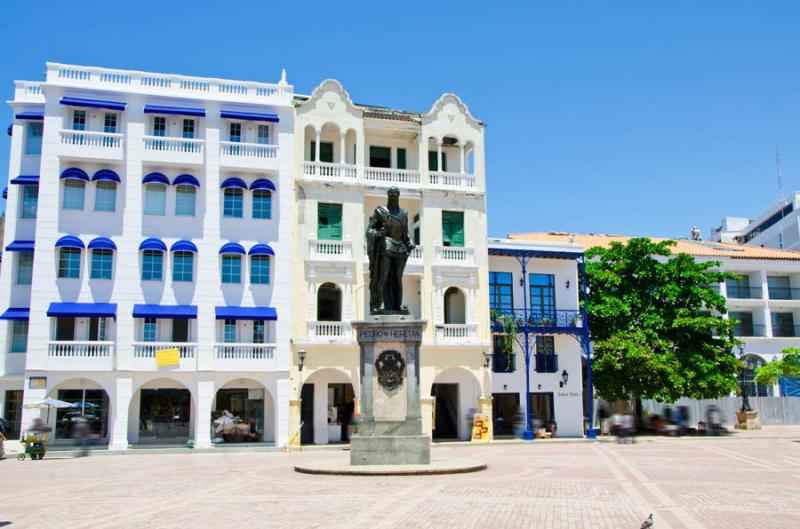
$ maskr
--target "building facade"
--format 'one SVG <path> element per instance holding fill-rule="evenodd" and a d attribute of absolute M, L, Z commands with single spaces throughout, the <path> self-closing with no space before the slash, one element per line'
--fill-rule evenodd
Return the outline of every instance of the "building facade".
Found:
<path fill-rule="evenodd" d="M 287 439 L 290 358 L 292 231 L 295 218 L 293 89 L 284 79 L 272 84 L 151 73 L 48 63 L 45 82 L 17 81 L 14 97 L 4 256 L 0 277 L 2 316 L 0 332 L 0 407 L 15 431 L 30 424 L 35 417 L 48 418 L 56 442 L 68 436 L 72 420 L 81 414 L 88 418 L 93 432 L 113 450 L 134 444 L 194 441 L 195 446 L 209 446 L 221 433 L 212 430 L 212 418 L 227 410 L 249 422 L 241 436 L 284 445 Z M 45 411 L 23 407 L 47 396 L 77 404 L 72 408 Z M 162 358 L 164 349 L 175 353 L 178 361 Z"/>
<path fill-rule="evenodd" d="M 423 114 L 355 104 L 339 82 L 326 79 L 308 97 L 297 100 L 295 126 L 295 216 L 293 280 L 293 358 L 290 435 L 303 443 L 323 444 L 345 440 L 349 434 L 348 424 L 358 412 L 359 378 L 359 350 L 352 331 L 352 321 L 368 317 L 368 271 L 365 238 L 368 219 L 377 205 L 385 203 L 389 187 L 400 188 L 400 206 L 408 210 L 415 247 L 406 264 L 403 299 L 412 317 L 427 321 L 421 352 L 421 383 L 423 428 L 435 439 L 469 439 L 472 413 L 491 410 L 491 382 L 482 355 L 490 348 L 487 288 L 487 235 L 484 160 L 484 128 L 455 94 L 444 94 Z"/>
<path fill-rule="evenodd" d="M 796 251 L 800 249 L 800 193 L 795 192 L 776 203 L 755 219 L 750 219 L 738 217 L 724 217 L 720 226 L 712 230 L 710 239 L 714 241 L 727 242 L 737 242 L 751 246 L 776 248 Z"/>
<path fill-rule="evenodd" d="M 699 262 L 719 261 L 719 271 L 734 273 L 736 277 L 718 285 L 719 292 L 726 298 L 728 313 L 725 317 L 736 319 L 734 334 L 742 341 L 743 349 L 734 351 L 738 356 L 742 355 L 747 368 L 745 384 L 749 396 L 800 396 L 800 381 L 784 379 L 774 386 L 767 386 L 754 382 L 753 370 L 767 362 L 780 357 L 783 348 L 800 347 L 800 252 L 750 246 L 745 244 L 686 240 L 677 240 L 672 252 L 692 255 Z M 515 240 L 530 240 L 544 242 L 572 242 L 586 249 L 598 246 L 606 247 L 613 241 L 625 243 L 630 237 L 604 235 L 574 234 L 550 232 L 518 234 L 510 236 Z M 662 241 L 666 239 L 651 238 L 655 241 Z"/>

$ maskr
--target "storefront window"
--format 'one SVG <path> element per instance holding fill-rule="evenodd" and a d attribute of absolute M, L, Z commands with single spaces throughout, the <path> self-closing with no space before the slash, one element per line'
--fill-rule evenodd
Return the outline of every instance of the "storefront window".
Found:
<path fill-rule="evenodd" d="M 231 442 L 262 441 L 264 429 L 264 388 L 252 389 L 242 388 L 240 389 L 222 389 L 217 392 L 214 419 L 212 423 L 212 432 L 216 442 Z"/>
<path fill-rule="evenodd" d="M 140 414 L 139 437 L 141 441 L 170 439 L 178 441 L 188 440 L 189 434 L 191 398 L 189 390 L 184 389 L 142 389 L 140 400 Z"/>
<path fill-rule="evenodd" d="M 109 405 L 109 398 L 104 390 L 64 389 L 58 391 L 57 399 L 74 404 L 72 408 L 61 408 L 57 410 L 55 434 L 57 439 L 64 439 L 71 438 L 75 422 L 82 417 L 88 421 L 90 434 L 99 438 L 107 438 L 107 424 Z"/>

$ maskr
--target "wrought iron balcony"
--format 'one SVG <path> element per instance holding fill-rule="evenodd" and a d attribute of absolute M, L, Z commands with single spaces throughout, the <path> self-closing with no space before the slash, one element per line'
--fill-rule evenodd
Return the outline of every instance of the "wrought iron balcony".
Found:
<path fill-rule="evenodd" d="M 512 353 L 496 352 L 492 354 L 492 371 L 495 373 L 510 373 L 516 371 L 516 354 Z"/>
<path fill-rule="evenodd" d="M 537 353 L 534 355 L 535 359 L 535 371 L 541 373 L 554 373 L 558 372 L 558 356 L 554 354 Z"/>
<path fill-rule="evenodd" d="M 542 310 L 538 308 L 532 309 L 513 309 L 491 310 L 491 320 L 493 331 L 502 333 L 511 332 L 518 332 L 526 330 L 542 330 L 546 329 L 552 331 L 566 330 L 567 331 L 583 328 L 582 312 L 578 310 Z"/>

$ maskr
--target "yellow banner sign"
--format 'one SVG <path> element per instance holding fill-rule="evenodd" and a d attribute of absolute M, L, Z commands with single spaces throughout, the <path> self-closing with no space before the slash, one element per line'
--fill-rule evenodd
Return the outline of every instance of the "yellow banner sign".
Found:
<path fill-rule="evenodd" d="M 488 415 L 480 414 L 475 414 L 473 418 L 473 424 L 471 442 L 480 443 L 488 443 L 491 437 L 490 432 L 491 422 Z"/>
<path fill-rule="evenodd" d="M 157 350 L 155 352 L 156 367 L 161 367 L 179 365 L 180 361 L 179 348 L 169 348 L 165 349 Z"/>

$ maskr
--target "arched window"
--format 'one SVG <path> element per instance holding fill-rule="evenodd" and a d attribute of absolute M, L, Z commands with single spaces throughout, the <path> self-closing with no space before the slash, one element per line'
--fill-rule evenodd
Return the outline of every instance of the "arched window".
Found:
<path fill-rule="evenodd" d="M 161 281 L 163 278 L 163 251 L 159 250 L 148 250 L 143 250 L 142 264 L 141 279 L 144 281 Z"/>
<path fill-rule="evenodd" d="M 144 213 L 148 215 L 156 215 L 163 216 L 166 212 L 166 192 L 167 186 L 160 183 L 147 183 L 145 186 L 145 202 Z"/>
<path fill-rule="evenodd" d="M 84 210 L 84 199 L 85 185 L 84 181 L 79 179 L 70 178 L 64 180 L 63 209 L 78 210 Z"/>
<path fill-rule="evenodd" d="M 465 299 L 461 290 L 455 287 L 450 287 L 445 291 L 444 298 L 444 312 L 445 324 L 466 324 L 465 311 Z"/>
<path fill-rule="evenodd" d="M 239 188 L 227 187 L 224 191 L 223 216 L 228 217 L 239 218 L 243 218 L 243 190 Z"/>
<path fill-rule="evenodd" d="M 189 251 L 175 251 L 173 254 L 173 282 L 193 282 L 193 259 L 194 253 Z"/>
<path fill-rule="evenodd" d="M 762 358 L 756 355 L 746 355 L 744 358 L 744 369 L 742 375 L 744 382 L 744 388 L 748 396 L 753 397 L 760 397 L 773 396 L 773 387 L 765 384 L 759 383 L 755 381 L 755 370 L 759 367 L 763 366 L 765 362 Z"/>
<path fill-rule="evenodd" d="M 317 321 L 341 321 L 341 291 L 334 283 L 326 283 L 320 286 L 317 296 Z"/>
<path fill-rule="evenodd" d="M 266 189 L 257 189 L 252 191 L 252 217 L 260 219 L 271 219 L 271 192 Z"/>
<path fill-rule="evenodd" d="M 95 205 L 95 211 L 111 212 L 115 212 L 117 183 L 113 181 L 102 180 L 96 182 Z"/>
<path fill-rule="evenodd" d="M 175 209 L 175 214 L 178 216 L 195 216 L 196 202 L 196 189 L 193 185 L 181 184 L 176 186 Z"/>

